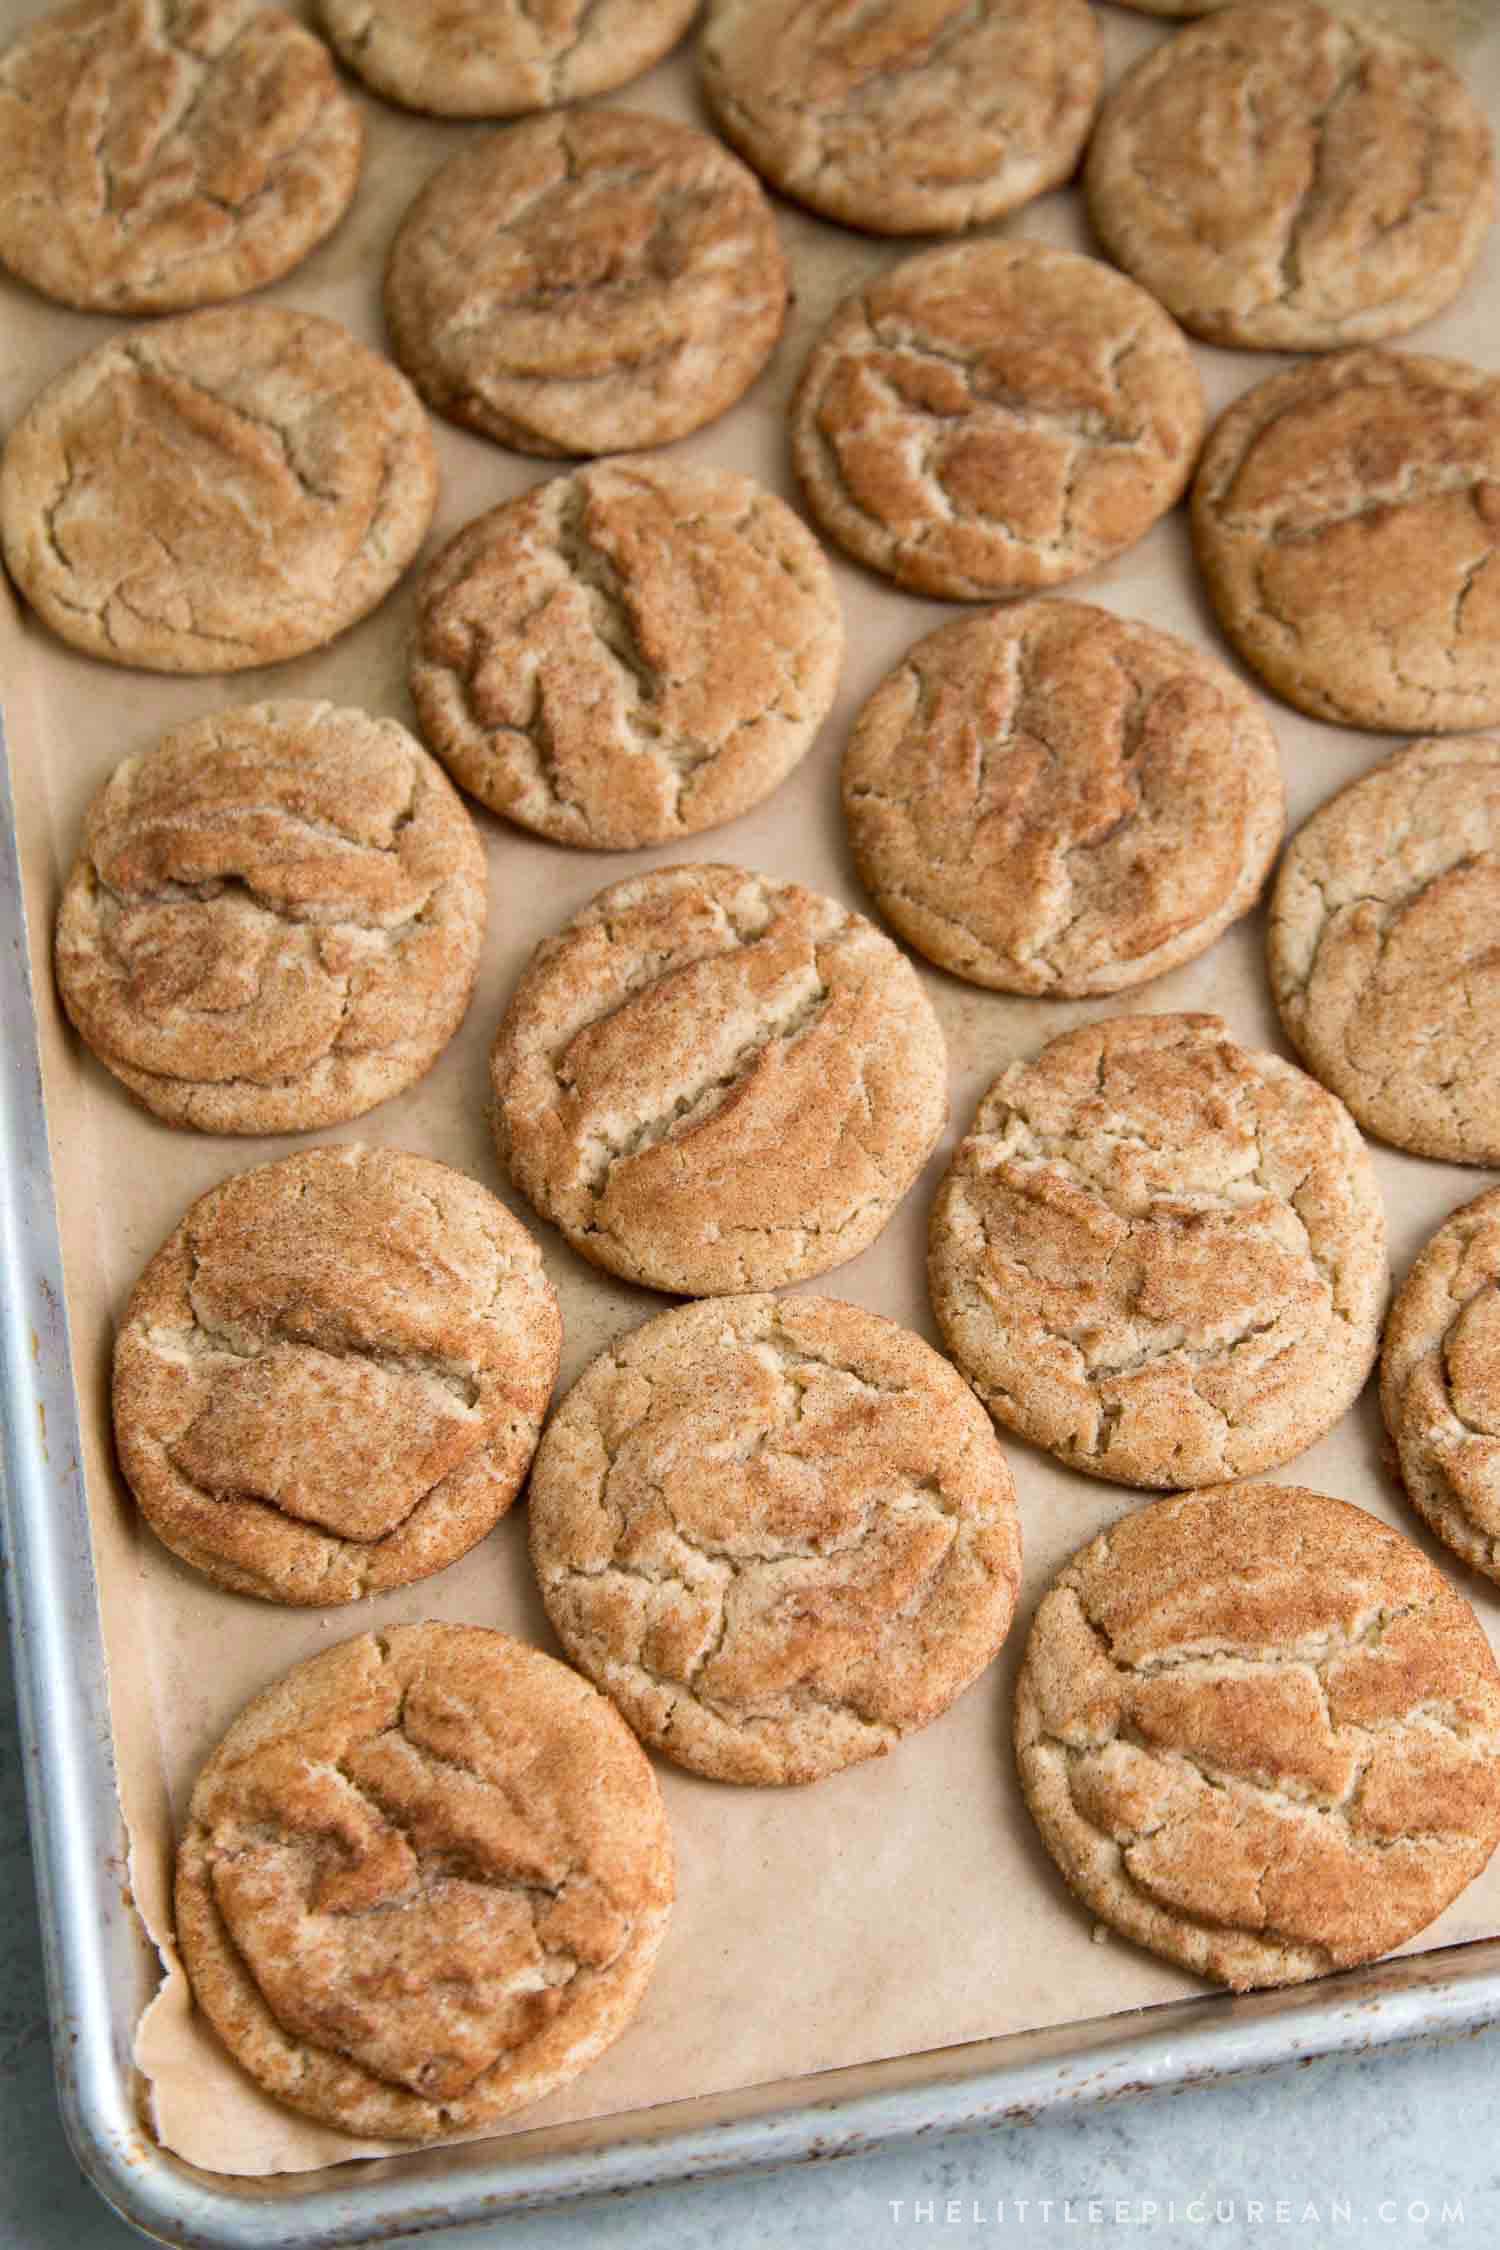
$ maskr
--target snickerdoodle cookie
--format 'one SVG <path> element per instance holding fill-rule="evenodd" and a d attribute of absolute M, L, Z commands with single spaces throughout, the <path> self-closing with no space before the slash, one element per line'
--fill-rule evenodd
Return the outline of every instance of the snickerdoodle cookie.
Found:
<path fill-rule="evenodd" d="M 366 1634 L 320 1653 L 279 1678 L 240 1713 L 197 1777 L 176 1866 L 176 1934 L 196 2001 L 235 2058 L 266 2091 L 293 2108 L 361 2136 L 427 2141 L 499 2120 L 576 2077 L 621 2033 L 639 2005 L 667 1925 L 674 1889 L 672 1841 L 651 1765 L 605 1698 L 568 1668 L 507 1634 L 430 1622 Z"/>
<path fill-rule="evenodd" d="M 711 0 L 699 45 L 705 95 L 725 135 L 773 186 L 828 218 L 880 233 L 947 233 L 995 219 L 1070 177 L 1090 128 L 1102 80 L 1102 46 L 1093 13 L 1084 0 L 903 0 L 875 11 L 852 10 L 841 0 Z"/>
<path fill-rule="evenodd" d="M 1092 1475 L 1146 1487 L 1186 1487 L 1246 1476 L 1292 1459 L 1343 1416 L 1373 1366 L 1387 1282 L 1383 1213 L 1370 1158 L 1347 1112 L 1333 1096 L 1280 1057 L 1240 1049 L 1216 1016 L 1160 1014 L 1095 1023 L 1056 1037 L 1032 1062 L 1015 1062 L 988 1091 L 942 1185 L 932 1212 L 929 1268 L 934 1307 L 951 1352 L 997 1420 Z"/>
<path fill-rule="evenodd" d="M 330 38 L 349 67 L 377 93 L 400 105 L 443 116 L 502 117 L 554 107 L 612 90 L 651 68 L 685 33 L 697 0 L 321 0 L 322 17 Z"/>
<path fill-rule="evenodd" d="M 394 585 L 424 537 L 436 499 L 436 457 L 422 405 L 400 373 L 331 319 L 278 307 L 238 305 L 186 315 L 114 337 L 76 361 L 42 391 L 10 435 L 0 467 L 0 528 L 6 564 L 28 601 L 63 640 L 110 662 L 173 673 L 233 672 L 318 648 L 372 609 Z"/>
<path fill-rule="evenodd" d="M 861 711 L 843 762 L 843 802 L 859 873 L 900 935 L 937 964 L 973 982 L 1001 990 L 1071 996 L 1110 992 L 1147 980 L 1202 951 L 1256 899 L 1282 834 L 1283 796 L 1276 742 L 1258 702 L 1226 667 L 1166 631 L 1082 603 L 1042 598 L 950 624 L 918 642 Z"/>
<path fill-rule="evenodd" d="M 759 374 L 780 334 L 787 302 L 787 271 L 772 210 L 752 173 L 720 143 L 687 126 L 630 112 L 601 110 L 538 118 L 482 139 L 446 162 L 412 204 L 393 243 L 385 278 L 385 312 L 396 356 L 437 411 L 511 448 L 548 456 L 615 452 L 667 443 L 714 419 L 735 402 Z"/>
<path fill-rule="evenodd" d="M 1014 1732 L 1024 1797 L 1066 1882 L 1096 1917 L 1147 1949 L 1238 1990 L 1297 1982 L 1374 1959 L 1420 1932 L 1483 1869 L 1500 1837 L 1500 1672 L 1473 1611 L 1414 1544 L 1359 1508 L 1292 1486 L 1251 1486 L 1162 1501 L 1112 1526 L 1066 1566 L 1039 1606 L 1017 1685 Z"/>
<path fill-rule="evenodd" d="M 733 866 L 688 864 L 637 875 L 609 887 L 536 951 L 502 1020 L 493 1051 L 494 1125 L 500 1156 L 517 1186 L 586 1258 L 629 1279 L 686 1295 L 717 1295 L 769 1287 L 819 1273 L 854 1257 L 876 1238 L 932 1151 L 947 1118 L 946 1055 L 938 1022 L 909 962 L 871 923 L 831 898 Z"/>
<path fill-rule="evenodd" d="M 462 1020 L 476 975 L 485 921 L 485 861 L 479 837 L 458 796 L 434 762 L 397 722 L 320 703 L 286 701 L 226 709 L 171 730 L 154 750 L 124 760 L 93 802 L 59 912 L 55 964 L 68 1016 L 102 1061 L 147 1107 L 174 1124 L 233 1134 L 305 1130 L 349 1120 L 412 1083 L 428 1069 Z"/>
<path fill-rule="evenodd" d="M 1451 731 L 1500 720 L 1500 377 L 1462 362 L 1370 348 L 1300 364 L 1251 389 L 1220 418 L 1208 437 L 1193 492 L 1192 527 L 1197 557 L 1222 626 L 1241 655 L 1279 695 L 1317 718 L 1386 731 Z"/>
<path fill-rule="evenodd" d="M 1419 741 L 1401 750 L 1325 804 L 1291 840 L 1273 890 L 1267 951 L 1272 988 L 1286 1031 L 1309 1069 L 1343 1100 L 1367 1133 L 1427 1157 L 1491 1165 L 1500 1163 L 1500 971 L 1494 941 L 1500 909 L 1500 741 L 1475 739 Z"/>
<path fill-rule="evenodd" d="M 1473 1567 L 1500 1582 L 1500 1189 L 1491 1189 L 1451 1215 L 1427 1244 L 1395 1299 L 1385 1330 L 1381 1363 L 1381 1401 L 1406 1491 L 1413 1505 L 1436 1535 Z"/>
<path fill-rule="evenodd" d="M 90 310 L 143 314 L 183 309 L 259 288 L 294 267 L 337 223 L 355 191 L 363 142 L 363 123 L 324 46 L 282 9 L 239 0 L 73 0 L 27 26 L 0 61 L 0 263 L 52 298 Z"/>
<path fill-rule="evenodd" d="M 116 1343 L 113 1416 L 120 1463 L 150 1525 L 172 1551 L 232 1590 L 305 1606 L 339 1603 L 422 1579 L 463 1555 L 505 1514 L 529 1466 L 558 1366 L 562 1323 L 534 1241 L 493 1195 L 446 1165 L 399 1151 L 336 1143 L 237 1174 L 195 1202 L 136 1284 Z"/>
<path fill-rule="evenodd" d="M 1187 342 L 1171 318 L 1137 285 L 1101 262 L 1024 240 L 985 239 L 922 254 L 867 283 L 838 309 L 807 359 L 792 405 L 792 456 L 811 510 L 824 530 L 858 560 L 920 594 L 975 600 L 1047 587 L 1085 572 L 1139 539 L 1180 496 L 1190 476 L 1205 422 L 1202 387 Z"/>
<path fill-rule="evenodd" d="M 1009 1629 L 1020 1572 L 1020 1527 L 1011 1478 L 985 1413 L 953 1368 L 913 1334 L 874 1314 L 829 1298 L 760 1295 L 680 1307 L 649 1322 L 598 1358 L 557 1409 L 537 1458 L 527 1501 L 532 1552 L 548 1612 L 569 1656 L 606 1691 L 650 1747 L 703 1774 L 743 1783 L 807 1783 L 875 1754 L 939 1716 L 991 1660 Z"/>
<path fill-rule="evenodd" d="M 1090 143 L 1085 179 L 1091 218 L 1105 249 L 1191 331 L 1216 343 L 1282 350 L 1322 350 L 1397 337 L 1432 316 L 1457 293 L 1477 256 L 1494 208 L 1494 150 L 1484 114 L 1448 65 L 1404 41 L 1345 20 L 1306 0 L 1259 0 L 1192 27 L 1140 60 L 1111 93 Z"/>
<path fill-rule="evenodd" d="M 694 833 L 737 816 L 771 792 L 809 748 L 834 696 L 843 650 L 842 617 L 830 569 L 816 540 L 782 501 L 746 477 L 671 459 L 617 459 L 553 479 L 468 524 L 430 564 L 421 581 L 409 683 L 423 734 L 459 782 L 492 810 L 559 842 L 602 849 L 635 848 Z"/>

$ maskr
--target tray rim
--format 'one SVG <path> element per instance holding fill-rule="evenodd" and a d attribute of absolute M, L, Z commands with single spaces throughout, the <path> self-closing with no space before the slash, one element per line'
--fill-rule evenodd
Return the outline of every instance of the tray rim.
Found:
<path fill-rule="evenodd" d="M 1408 1956 L 1312 1985 L 1238 1999 L 1215 1993 L 1044 2030 L 1018 2033 L 560 2128 L 490 2142 L 259 2178 L 203 2173 L 158 2146 L 139 2117 L 133 2038 L 145 1972 L 157 1956 L 123 1886 L 128 1847 L 118 1795 L 36 1014 L 4 725 L 0 712 L 0 1266 L 7 1278 L 0 1305 L 0 1528 L 55 2069 L 64 2127 L 78 2162 L 108 2205 L 147 2237 L 191 2250 L 349 2250 L 593 2196 L 858 2153 L 942 2133 L 1022 2121 L 1328 2054 L 1471 2032 L 1500 2019 L 1500 1937 Z"/>

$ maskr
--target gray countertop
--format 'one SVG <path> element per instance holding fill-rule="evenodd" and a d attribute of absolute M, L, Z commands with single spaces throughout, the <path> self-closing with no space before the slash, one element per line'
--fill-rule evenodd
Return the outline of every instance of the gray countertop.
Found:
<path fill-rule="evenodd" d="M 590 2204 L 422 2240 L 486 2250 L 791 2250 L 954 2243 L 1076 2243 L 1113 2237 L 1184 2246 L 1267 2243 L 1484 2246 L 1500 2242 L 1500 2030 L 1453 2042 L 1298 2068 L 1025 2127 L 1012 2127 L 834 2164 Z M 0 2250 L 123 2250 L 142 2239 L 106 2210 L 80 2173 L 61 2132 L 55 2101 L 8 1656 L 0 1674 Z"/>

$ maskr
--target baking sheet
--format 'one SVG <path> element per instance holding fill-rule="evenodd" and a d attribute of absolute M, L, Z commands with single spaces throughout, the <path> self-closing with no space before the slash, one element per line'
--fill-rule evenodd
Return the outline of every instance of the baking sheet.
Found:
<path fill-rule="evenodd" d="M 516 2121 L 516 2129 L 596 2117 L 1016 2030 L 1080 2021 L 1201 1989 L 1115 1939 L 1098 1945 L 1031 1835 L 1008 1758 L 1009 1689 L 1031 1607 L 1063 1557 L 1141 1496 L 1072 1475 L 1015 1441 L 1007 1444 L 1023 1508 L 1027 1567 L 1021 1615 L 1003 1658 L 941 1722 L 880 1760 L 803 1792 L 736 1791 L 659 1767 L 679 1852 L 679 1906 L 641 2017 L 584 2080 Z M 137 1110 L 65 1030 L 38 960 L 41 1026 L 124 1807 L 134 1843 L 131 1887 L 170 1971 L 139 2040 L 156 2125 L 166 2144 L 206 2169 L 243 2173 L 305 2169 L 374 2148 L 300 2121 L 259 2096 L 192 2013 L 169 1946 L 170 1839 L 197 1765 L 244 1699 L 293 1662 L 362 1627 L 433 1616 L 495 1624 L 554 1648 L 529 1578 L 522 1523 L 514 1518 L 451 1572 L 376 1603 L 321 1613 L 288 1612 L 223 1593 L 174 1562 L 141 1528 L 109 1457 L 106 1406 L 111 1333 L 135 1275 L 193 1197 L 233 1171 L 303 1143 L 179 1135 Z M 423 1085 L 334 1134 L 419 1149 L 469 1171 L 531 1217 L 500 1180 L 484 1123 L 487 1045 L 534 940 L 628 868 L 720 857 L 809 882 L 863 906 L 837 818 L 837 759 L 854 712 L 912 639 L 955 611 L 909 598 L 835 559 L 850 642 L 839 702 L 808 760 L 766 807 L 684 846 L 639 854 L 581 855 L 533 841 L 482 814 L 492 892 L 485 965 L 466 1027 Z M 86 801 L 115 762 L 185 717 L 264 695 L 323 695 L 409 720 L 403 680 L 410 597 L 402 592 L 330 651 L 231 680 L 166 680 L 74 657 L 28 620 L 0 619 L 0 659 L 29 913 L 35 933 L 48 929 Z M 1196 963 L 1113 1003 L 1012 1002 L 919 967 L 949 1039 L 953 1114 L 942 1149 L 879 1243 L 856 1263 L 804 1286 L 871 1305 L 934 1337 L 923 1284 L 924 1221 L 934 1185 L 981 1092 L 1006 1062 L 1073 1023 L 1137 1008 L 1217 1008 L 1244 1042 L 1284 1049 L 1264 985 L 1257 916 Z M 791 499 L 782 410 L 812 334 L 844 291 L 909 247 L 868 242 L 779 206 L 798 298 L 773 366 L 732 415 L 673 450 L 747 471 Z M 405 117 L 370 101 L 366 179 L 341 232 L 270 297 L 331 313 L 378 343 L 378 283 L 385 246 L 414 187 L 477 130 Z M 1193 578 L 1180 510 L 1135 551 L 1069 590 L 1220 647 Z M 4 283 L 0 425 L 7 429 L 39 383 L 119 324 L 61 310 Z M 667 1302 L 597 1274 L 536 1222 L 565 1318 L 564 1386 L 604 1343 Z M 1412 1526 L 1382 1467 L 1378 1415 L 1369 1392 L 1343 1427 L 1282 1472 Z M 1390 746 L 1273 708 L 1294 823 Z M 1489 1176 L 1376 1151 L 1398 1273 L 1445 1212 L 1489 1184 Z M 438 425 L 445 493 L 428 551 L 474 513 L 536 482 L 547 469 Z M 1493 362 L 1500 254 L 1494 239 L 1459 305 L 1412 340 L 1417 347 Z M 1439 32 L 1500 116 L 1500 32 L 1463 0 L 1451 7 L 1404 6 L 1413 28 Z M 1423 1935 L 1429 1947 L 1500 1932 L 1500 1866 Z M 701 123 L 686 55 L 612 100 Z M 1076 194 L 1063 192 L 1015 216 L 1000 232 L 1089 248 Z M 1214 410 L 1281 362 L 1196 348 Z M 1110 76 L 1161 33 L 1143 19 L 1104 8 Z M 1489 1586 L 1464 1585 L 1497 1642 L 1500 1604 Z M 0 28 L 38 12 L 7 0 Z"/>

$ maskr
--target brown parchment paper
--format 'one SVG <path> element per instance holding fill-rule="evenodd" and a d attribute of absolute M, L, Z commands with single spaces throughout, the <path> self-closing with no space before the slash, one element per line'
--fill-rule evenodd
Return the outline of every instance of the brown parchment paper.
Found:
<path fill-rule="evenodd" d="M 366 1627 L 431 1617 L 500 1626 L 556 1651 L 532 1585 L 518 1515 L 452 1570 L 398 1595 L 321 1613 L 284 1610 L 222 1592 L 175 1562 L 141 1527 L 109 1449 L 106 1381 L 114 1326 L 136 1274 L 193 1198 L 233 1172 L 298 1144 L 177 1134 L 136 1108 L 61 1022 L 48 969 L 49 931 L 86 802 L 116 762 L 191 715 L 269 695 L 319 695 L 411 721 L 403 680 L 410 596 L 404 589 L 330 650 L 236 679 L 173 680 L 104 666 L 70 653 L 0 595 L 0 664 L 34 958 L 65 1257 L 134 1897 L 165 1969 L 137 2042 L 150 2116 L 165 2144 L 210 2171 L 295 2171 L 375 2150 L 282 2111 L 255 2090 L 196 2016 L 171 1944 L 172 1838 L 198 1765 L 245 1699 L 297 1660 Z M 679 1904 L 641 2016 L 578 2084 L 516 2120 L 517 2128 L 595 2117 L 1163 2001 L 1201 1988 L 1117 1939 L 1099 1944 L 1038 1845 L 1020 1801 L 1007 1742 L 1011 1684 L 1031 1609 L 1061 1560 L 1143 1496 L 1073 1475 L 1016 1441 L 1006 1441 L 1023 1506 L 1026 1564 L 1022 1611 L 1003 1657 L 941 1721 L 888 1756 L 804 1791 L 734 1789 L 659 1768 L 679 1855 Z M 466 1025 L 424 1084 L 333 1135 L 425 1151 L 495 1188 L 538 1233 L 566 1318 L 562 1387 L 609 1341 L 668 1302 L 598 1274 L 527 1210 L 500 1177 L 484 1120 L 487 1048 L 508 993 L 535 941 L 628 868 L 718 857 L 802 880 L 866 908 L 840 831 L 836 765 L 854 713 L 908 644 L 954 610 L 907 597 L 835 557 L 849 638 L 837 707 L 804 765 L 763 808 L 686 846 L 628 855 L 581 854 L 539 843 L 480 812 L 491 874 L 485 967 Z M 855 1263 L 805 1286 L 882 1310 L 936 1341 L 922 1279 L 926 1216 L 935 1184 L 982 1091 L 1007 1062 L 1082 1019 L 1143 1009 L 1217 1009 L 1244 1043 L 1285 1049 L 1266 989 L 1257 914 L 1195 963 L 1111 1003 L 1006 1000 L 918 965 L 949 1042 L 953 1114 L 942 1148 L 879 1242 Z M 783 408 L 812 335 L 845 291 L 916 246 L 873 242 L 779 206 L 797 299 L 772 367 L 735 411 L 678 448 L 687 458 L 746 470 L 792 499 Z M 359 197 L 337 235 L 270 295 L 332 314 L 377 343 L 383 254 L 407 200 L 443 158 L 484 129 L 419 120 L 365 98 L 370 143 Z M 1225 653 L 1193 574 L 1181 509 L 1116 564 L 1066 589 Z M 0 427 L 8 431 L 38 385 L 119 324 L 52 306 L 0 276 Z M 1423 1538 L 1383 1464 L 1378 1412 L 1370 1389 L 1343 1426 L 1279 1475 L 1354 1501 Z M 1500 122 L 1500 24 L 1483 0 L 1352 0 L 1452 55 Z M 1273 706 L 1293 825 L 1391 746 Z M 1433 1227 L 1491 1176 L 1375 1150 L 1398 1278 Z M 444 485 L 429 552 L 462 522 L 550 471 L 438 424 Z M 1457 306 L 1415 338 L 1416 347 L 1500 365 L 1500 236 Z M 1424 1948 L 1500 1933 L 1500 1860 L 1418 1942 Z M 704 124 L 687 50 L 611 100 Z M 1080 200 L 1075 189 L 1048 196 L 997 230 L 1089 250 Z M 1214 412 L 1282 361 L 1196 348 Z M 1110 80 L 1166 27 L 1103 5 Z M 1500 1646 L 1500 1593 L 1465 1573 L 1462 1586 Z M 0 34 L 40 11 L 23 0 L 0 0 Z"/>

